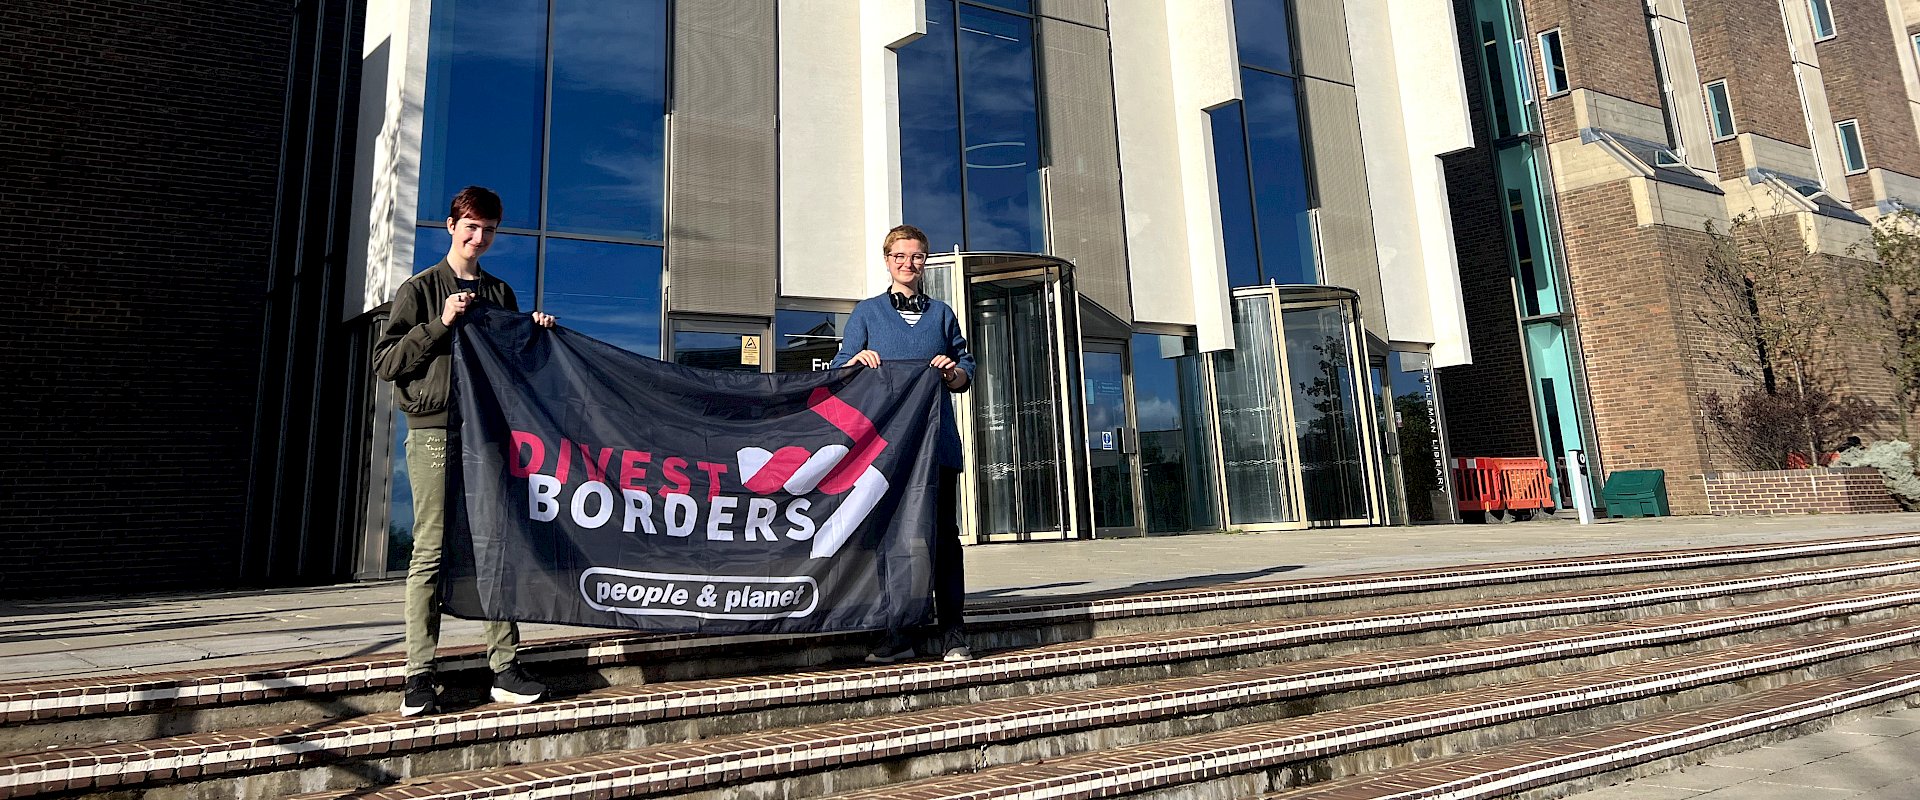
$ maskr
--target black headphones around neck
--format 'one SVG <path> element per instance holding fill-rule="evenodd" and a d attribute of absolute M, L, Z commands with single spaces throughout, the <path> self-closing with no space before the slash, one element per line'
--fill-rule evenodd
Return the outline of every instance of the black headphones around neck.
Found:
<path fill-rule="evenodd" d="M 896 292 L 889 292 L 890 301 L 895 310 L 917 313 L 923 313 L 927 311 L 929 304 L 929 298 L 923 294 L 915 294 L 911 296 Z"/>

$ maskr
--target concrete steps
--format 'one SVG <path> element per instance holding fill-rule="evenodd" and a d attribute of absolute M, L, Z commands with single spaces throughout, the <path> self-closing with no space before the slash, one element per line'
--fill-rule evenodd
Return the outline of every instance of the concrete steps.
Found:
<path fill-rule="evenodd" d="M 186 675 L 139 683 L 1 688 L 0 797 L 84 795 L 151 798 L 580 796 L 810 797 L 849 792 L 944 792 L 1004 785 L 1015 796 L 1037 791 L 1025 769 L 1096 761 L 1104 775 L 1122 754 L 1181 753 L 1178 767 L 1148 758 L 1156 782 L 1126 791 L 1242 797 L 1341 774 L 1342 764 L 1397 764 L 1463 736 L 1482 746 L 1567 733 L 1618 719 L 1666 713 L 1920 655 L 1920 536 L 1542 562 L 969 609 L 979 661 L 829 668 L 795 666 L 855 655 L 864 636 L 709 639 L 620 635 L 539 644 L 527 656 L 572 693 L 532 707 L 478 706 L 415 720 L 391 714 L 390 659 L 309 667 L 320 679 L 281 666 L 236 676 Z M 1338 746 L 1239 754 L 1237 740 L 1284 735 Z M 1047 777 L 1080 797 L 1092 778 L 1069 771 Z M 308 714 L 290 721 L 270 717 L 296 707 Z"/>

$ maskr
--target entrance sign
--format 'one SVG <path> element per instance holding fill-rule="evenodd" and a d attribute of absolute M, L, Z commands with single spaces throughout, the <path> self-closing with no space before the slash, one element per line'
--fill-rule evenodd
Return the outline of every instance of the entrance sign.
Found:
<path fill-rule="evenodd" d="M 936 371 L 908 363 L 811 373 L 767 374 L 700 370 L 642 357 L 563 328 L 540 330 L 524 315 L 482 306 L 457 331 L 452 349 L 455 432 L 448 455 L 458 454 L 459 469 L 450 469 L 442 598 L 448 612 L 465 617 L 668 631 L 787 633 L 910 627 L 928 621 L 936 471 L 932 455 L 946 406 Z"/>

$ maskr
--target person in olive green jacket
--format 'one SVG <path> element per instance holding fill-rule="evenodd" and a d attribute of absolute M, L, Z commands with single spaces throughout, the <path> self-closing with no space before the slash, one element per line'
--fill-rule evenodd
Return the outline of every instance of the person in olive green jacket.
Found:
<path fill-rule="evenodd" d="M 438 588 L 443 548 L 452 331 L 475 304 L 490 303 L 518 312 L 517 300 L 510 286 L 482 270 L 479 257 L 491 246 L 504 211 L 499 196 L 488 189 L 470 185 L 453 198 L 446 225 L 451 238 L 446 258 L 400 285 L 375 345 L 374 364 L 378 377 L 394 384 L 399 404 L 408 417 L 406 459 L 415 516 L 412 549 L 405 590 L 405 625 L 407 680 L 400 713 L 410 716 L 436 711 L 438 690 L 433 674 L 433 658 L 438 644 L 440 615 Z M 491 621 L 484 624 L 489 660 L 494 676 L 490 697 L 499 702 L 531 703 L 540 700 L 547 688 L 527 676 L 516 660 L 518 629 L 512 622 Z M 551 329 L 556 318 L 533 311 L 534 323 Z"/>

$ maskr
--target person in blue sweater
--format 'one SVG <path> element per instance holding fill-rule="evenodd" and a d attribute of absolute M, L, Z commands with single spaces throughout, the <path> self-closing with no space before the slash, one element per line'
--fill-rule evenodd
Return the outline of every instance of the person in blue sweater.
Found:
<path fill-rule="evenodd" d="M 963 393 L 971 387 L 975 365 L 952 307 L 920 291 L 928 250 L 928 236 L 915 226 L 900 224 L 885 234 L 882 249 L 891 284 L 887 293 L 859 302 L 850 316 L 841 346 L 830 366 L 835 367 L 857 364 L 876 369 L 884 360 L 923 363 L 938 371 L 949 393 Z M 964 568 L 958 521 L 957 482 L 963 463 L 961 444 L 950 403 L 943 414 L 937 456 L 939 463 L 935 520 L 937 526 L 933 568 L 935 611 L 939 628 L 939 645 L 947 662 L 973 659 L 963 632 Z M 865 659 L 872 663 L 889 663 L 915 655 L 915 646 L 905 631 L 891 629 Z"/>

